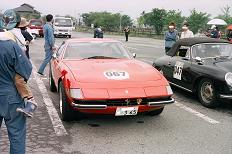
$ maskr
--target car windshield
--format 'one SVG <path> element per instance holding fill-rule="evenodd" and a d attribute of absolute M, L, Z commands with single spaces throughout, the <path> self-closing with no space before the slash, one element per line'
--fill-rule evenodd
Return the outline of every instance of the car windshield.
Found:
<path fill-rule="evenodd" d="M 130 58 L 132 57 L 128 50 L 120 43 L 118 42 L 98 42 L 94 41 L 96 42 L 84 42 L 72 43 L 67 46 L 64 56 L 64 59 L 103 59 L 122 58 Z"/>
<path fill-rule="evenodd" d="M 41 26 L 42 25 L 42 21 L 30 21 L 30 24 L 36 26 Z"/>
<path fill-rule="evenodd" d="M 71 19 L 55 19 L 55 25 L 58 26 L 63 26 L 67 27 L 72 26 L 72 22 Z"/>
<path fill-rule="evenodd" d="M 231 59 L 232 57 L 232 44 L 226 43 L 212 43 L 207 44 L 206 43 L 202 44 L 198 44 L 193 46 L 192 49 L 192 58 L 194 58 L 199 57 L 203 59 L 206 58 L 224 57 Z"/>

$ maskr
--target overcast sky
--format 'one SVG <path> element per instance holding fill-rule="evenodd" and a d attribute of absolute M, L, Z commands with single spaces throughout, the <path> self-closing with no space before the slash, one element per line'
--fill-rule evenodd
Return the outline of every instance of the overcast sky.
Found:
<path fill-rule="evenodd" d="M 44 15 L 50 13 L 55 15 L 59 14 L 60 15 L 66 15 L 68 14 L 77 17 L 79 13 L 85 13 L 93 11 L 106 11 L 115 13 L 119 12 L 123 14 L 126 14 L 130 16 L 134 19 L 140 16 L 142 11 L 149 12 L 154 8 L 162 8 L 168 10 L 180 10 L 184 16 L 189 16 L 192 9 L 195 8 L 197 11 L 206 12 L 212 15 L 211 17 L 214 17 L 222 13 L 221 9 L 226 6 L 230 6 L 232 11 L 232 0 L 1 0 L 0 10 L 4 10 L 17 7 L 24 3 L 30 4 L 30 5 L 34 6 L 36 10 L 40 11 Z"/>

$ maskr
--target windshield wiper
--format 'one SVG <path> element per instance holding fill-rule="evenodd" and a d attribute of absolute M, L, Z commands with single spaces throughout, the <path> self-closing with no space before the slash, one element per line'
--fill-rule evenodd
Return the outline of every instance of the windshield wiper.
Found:
<path fill-rule="evenodd" d="M 230 57 L 228 56 L 217 56 L 213 59 L 217 60 L 220 59 L 228 59 Z"/>
<path fill-rule="evenodd" d="M 84 58 L 81 60 L 88 59 L 118 59 L 114 57 L 102 56 L 92 56 L 90 57 Z"/>
<path fill-rule="evenodd" d="M 214 58 L 215 62 L 214 63 L 226 61 L 230 60 L 230 56 L 217 56 L 215 57 Z"/>

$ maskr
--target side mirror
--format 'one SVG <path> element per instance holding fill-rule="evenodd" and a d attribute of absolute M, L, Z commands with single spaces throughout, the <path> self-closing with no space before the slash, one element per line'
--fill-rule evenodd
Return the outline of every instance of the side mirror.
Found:
<path fill-rule="evenodd" d="M 195 58 L 196 62 L 200 63 L 198 62 L 202 62 L 202 59 L 200 57 L 197 57 Z"/>
<path fill-rule="evenodd" d="M 136 58 L 136 53 L 131 54 L 133 55 L 133 58 Z"/>
<path fill-rule="evenodd" d="M 203 62 L 201 58 L 200 57 L 196 57 L 195 59 L 198 64 L 203 65 Z"/>

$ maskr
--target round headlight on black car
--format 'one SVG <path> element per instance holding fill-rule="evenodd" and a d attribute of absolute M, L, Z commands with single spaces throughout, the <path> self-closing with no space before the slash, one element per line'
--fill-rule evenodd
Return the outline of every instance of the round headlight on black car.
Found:
<path fill-rule="evenodd" d="M 229 73 L 226 73 L 225 77 L 225 81 L 226 81 L 228 85 L 232 87 L 232 73 L 231 72 L 227 72 Z"/>

